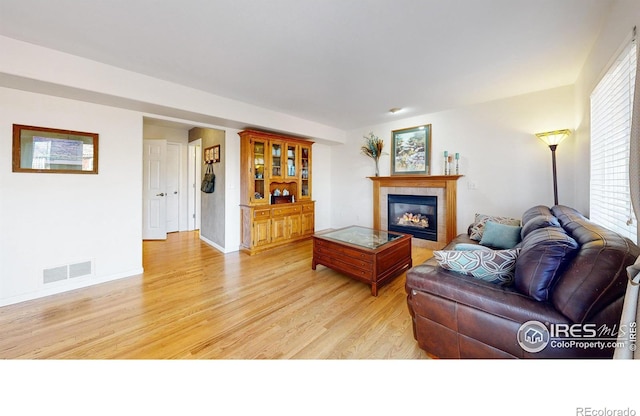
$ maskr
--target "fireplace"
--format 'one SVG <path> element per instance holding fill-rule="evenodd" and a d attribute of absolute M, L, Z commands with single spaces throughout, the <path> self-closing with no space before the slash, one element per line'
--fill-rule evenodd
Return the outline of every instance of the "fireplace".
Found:
<path fill-rule="evenodd" d="M 388 194 L 388 230 L 412 235 L 416 238 L 433 241 L 438 241 L 437 230 L 437 196 L 407 195 L 396 195 Z"/>
<path fill-rule="evenodd" d="M 373 185 L 373 229 L 387 230 L 388 224 L 388 195 L 392 194 L 433 196 L 437 197 L 437 241 L 414 238 L 411 244 L 433 250 L 440 250 L 455 238 L 459 233 L 457 225 L 457 181 L 463 176 L 459 175 L 396 175 L 394 176 L 375 176 L 369 177 Z"/>

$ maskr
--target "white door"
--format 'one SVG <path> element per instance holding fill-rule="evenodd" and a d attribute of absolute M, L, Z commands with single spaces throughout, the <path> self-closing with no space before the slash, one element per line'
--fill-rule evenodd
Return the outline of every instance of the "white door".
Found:
<path fill-rule="evenodd" d="M 166 209 L 166 162 L 167 144 L 166 140 L 144 140 L 144 149 L 143 164 L 144 168 L 143 177 L 143 239 L 153 240 L 166 239 L 166 228 L 167 224 Z"/>
<path fill-rule="evenodd" d="M 179 192 L 180 186 L 180 176 L 181 165 L 180 160 L 181 148 L 179 144 L 175 143 L 167 143 L 166 183 L 167 213 L 166 219 L 167 223 L 166 232 L 175 232 L 180 230 L 180 197 Z"/>

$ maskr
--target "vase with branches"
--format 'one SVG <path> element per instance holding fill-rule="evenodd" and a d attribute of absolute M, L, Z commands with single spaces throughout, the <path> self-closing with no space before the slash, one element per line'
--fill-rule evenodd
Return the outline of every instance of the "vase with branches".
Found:
<path fill-rule="evenodd" d="M 368 136 L 363 136 L 365 140 L 365 144 L 361 147 L 361 153 L 373 159 L 375 163 L 375 176 L 379 176 L 379 161 L 380 157 L 383 153 L 384 141 L 370 132 Z"/>

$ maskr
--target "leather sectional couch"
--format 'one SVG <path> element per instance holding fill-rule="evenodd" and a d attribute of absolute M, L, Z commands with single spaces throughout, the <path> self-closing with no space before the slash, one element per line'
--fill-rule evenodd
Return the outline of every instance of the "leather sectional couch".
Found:
<path fill-rule="evenodd" d="M 518 254 L 515 264 L 514 281 L 511 285 L 500 285 L 442 268 L 434 257 L 407 271 L 406 286 L 408 307 L 413 321 L 414 336 L 420 347 L 431 356 L 441 358 L 611 358 L 615 347 L 606 340 L 616 338 L 627 282 L 626 267 L 634 263 L 640 253 L 640 249 L 631 241 L 590 221 L 573 208 L 558 205 L 553 207 L 535 206 L 524 212 L 521 222 L 521 240 L 516 247 Z M 459 245 L 480 244 L 466 234 L 461 234 L 442 250 L 453 250 Z M 535 338 L 547 335 L 545 340 Z"/>

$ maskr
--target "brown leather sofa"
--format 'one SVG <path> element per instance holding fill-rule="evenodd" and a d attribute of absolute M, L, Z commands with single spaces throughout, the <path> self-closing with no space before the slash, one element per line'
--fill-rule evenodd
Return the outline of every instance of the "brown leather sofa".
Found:
<path fill-rule="evenodd" d="M 441 358 L 611 358 L 615 349 L 606 338 L 614 338 L 618 327 L 627 283 L 626 269 L 640 254 L 640 249 L 630 240 L 591 222 L 573 208 L 562 206 L 536 206 L 526 211 L 522 218 L 522 230 L 528 232 L 518 245 L 520 249 L 515 268 L 515 283 L 509 286 L 501 286 L 441 268 L 434 257 L 407 271 L 406 287 L 408 307 L 413 320 L 414 336 L 420 347 L 431 356 Z M 523 332 L 523 323 L 529 326 L 536 321 L 547 328 L 546 339 L 542 350 L 537 351 L 529 345 L 523 346 L 522 339 L 531 335 Z M 443 249 L 452 251 L 458 243 L 479 244 L 463 233 Z M 572 250 L 557 242 L 572 239 L 578 244 Z M 536 336 L 545 335 L 539 324 L 532 333 Z"/>

